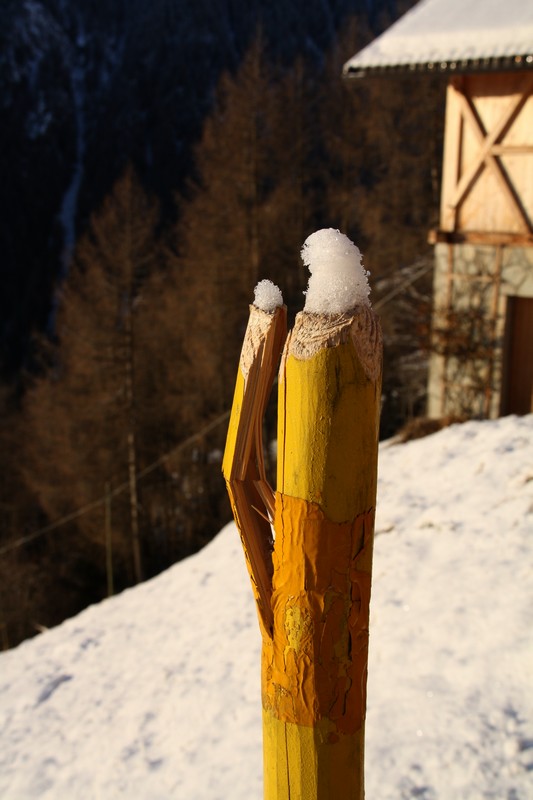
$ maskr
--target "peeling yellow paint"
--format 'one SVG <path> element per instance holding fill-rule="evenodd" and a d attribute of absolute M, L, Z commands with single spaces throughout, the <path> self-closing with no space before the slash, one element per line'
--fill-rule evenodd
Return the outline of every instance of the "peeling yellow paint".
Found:
<path fill-rule="evenodd" d="M 361 727 L 365 714 L 371 556 L 374 514 L 372 508 L 349 523 L 331 523 L 317 505 L 295 498 L 276 495 L 275 530 L 284 532 L 282 536 L 277 535 L 273 555 L 274 565 L 272 603 L 274 622 L 274 637 L 265 639 L 263 650 L 263 706 L 281 720 L 312 726 L 320 719 L 329 718 L 338 733 L 353 733 Z"/>
<path fill-rule="evenodd" d="M 306 652 L 310 645 L 312 639 L 313 629 L 313 624 L 311 613 L 307 610 L 301 608 L 297 605 L 293 605 L 293 598 L 288 598 L 285 613 L 284 625 L 287 641 L 287 645 L 284 650 L 284 661 L 286 661 L 289 652 L 294 651 L 295 658 L 299 657 L 301 652 Z"/>

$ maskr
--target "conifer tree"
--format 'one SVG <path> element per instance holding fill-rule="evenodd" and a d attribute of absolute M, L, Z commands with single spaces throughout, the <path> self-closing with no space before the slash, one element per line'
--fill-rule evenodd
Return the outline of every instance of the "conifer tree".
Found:
<path fill-rule="evenodd" d="M 118 182 L 77 247 L 70 273 L 58 297 L 55 346 L 48 346 L 43 374 L 36 379 L 25 400 L 26 444 L 26 479 L 48 519 L 54 521 L 79 509 L 83 512 L 49 541 L 71 543 L 60 555 L 65 574 L 75 575 L 89 593 L 84 602 L 104 593 L 106 495 L 110 495 L 114 583 L 119 588 L 155 573 L 202 546 L 220 528 L 229 513 L 215 452 L 224 434 L 223 424 L 208 437 L 195 436 L 221 405 L 211 401 L 205 388 L 204 365 L 192 358 L 194 331 L 188 330 L 184 304 L 188 295 L 175 258 L 160 243 L 157 204 L 148 198 L 130 167 Z"/>
<path fill-rule="evenodd" d="M 259 38 L 248 53 L 235 77 L 225 73 L 221 81 L 214 110 L 206 122 L 201 140 L 196 151 L 197 181 L 189 188 L 189 199 L 183 211 L 178 234 L 184 298 L 183 312 L 188 330 L 195 329 L 190 341 L 191 358 L 204 365 L 202 380 L 211 399 L 206 406 L 213 408 L 227 408 L 231 398 L 234 363 L 238 353 L 247 316 L 247 304 L 252 300 L 254 283 L 268 270 L 268 247 L 265 220 L 271 189 L 272 84 Z"/>
<path fill-rule="evenodd" d="M 39 515 L 21 472 L 21 458 L 20 445 L 24 432 L 23 423 L 13 387 L 1 386 L 0 391 L 0 650 L 16 645 L 20 641 L 36 632 L 35 624 L 45 622 L 41 612 L 46 602 L 53 606 L 50 575 L 42 573 L 42 568 L 47 565 L 38 549 L 18 546 L 21 537 L 28 530 L 36 529 L 40 525 Z"/>
<path fill-rule="evenodd" d="M 56 325 L 57 345 L 50 350 L 48 370 L 35 383 L 26 400 L 26 413 L 28 429 L 28 481 L 37 494 L 43 510 L 53 519 L 93 502 L 102 496 L 106 483 L 113 487 L 128 484 L 114 507 L 118 536 L 115 552 L 123 568 L 137 580 L 142 579 L 143 571 L 138 511 L 139 503 L 136 477 L 142 459 L 139 451 L 142 419 L 143 377 L 136 370 L 137 350 L 143 346 L 147 333 L 143 325 L 143 292 L 145 283 L 157 260 L 156 226 L 158 219 L 157 205 L 146 197 L 132 170 L 128 169 L 99 213 L 92 217 L 89 230 L 78 246 L 69 275 L 58 296 Z M 78 517 L 76 528 L 95 548 L 102 540 L 102 513 L 98 511 Z"/>
<path fill-rule="evenodd" d="M 280 284 L 291 319 L 301 309 L 308 273 L 300 257 L 300 250 L 305 239 L 316 229 L 328 225 L 328 213 L 325 207 L 324 176 L 322 169 L 322 142 L 323 132 L 320 127 L 320 71 L 311 63 L 299 59 L 277 79 L 275 89 L 272 127 L 273 133 L 271 166 L 272 190 L 268 203 L 266 220 L 269 233 L 270 250 L 267 276 Z"/>

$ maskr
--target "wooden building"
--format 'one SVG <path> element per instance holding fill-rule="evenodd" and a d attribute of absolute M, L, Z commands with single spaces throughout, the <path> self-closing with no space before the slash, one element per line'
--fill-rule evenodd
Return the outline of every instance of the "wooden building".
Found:
<path fill-rule="evenodd" d="M 390 75 L 410 73 L 419 81 L 427 74 L 440 74 L 447 82 L 447 95 L 439 229 L 429 233 L 435 251 L 434 306 L 428 392 L 428 414 L 433 417 L 454 416 L 490 418 L 509 413 L 525 414 L 533 409 L 533 3 L 517 0 L 422 0 L 389 29 L 345 65 L 344 73 L 347 78 L 376 74 Z"/>

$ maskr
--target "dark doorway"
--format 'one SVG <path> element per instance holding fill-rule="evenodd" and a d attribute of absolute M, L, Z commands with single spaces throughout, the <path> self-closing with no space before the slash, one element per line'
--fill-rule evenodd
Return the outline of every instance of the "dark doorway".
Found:
<path fill-rule="evenodd" d="M 513 414 L 523 415 L 533 411 L 533 297 L 509 297 L 507 302 L 506 335 L 502 392 L 502 415 Z"/>

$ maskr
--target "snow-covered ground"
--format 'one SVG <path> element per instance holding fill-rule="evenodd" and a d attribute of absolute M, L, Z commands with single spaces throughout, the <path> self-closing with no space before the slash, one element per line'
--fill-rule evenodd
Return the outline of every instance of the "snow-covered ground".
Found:
<path fill-rule="evenodd" d="M 402 798 L 529 800 L 533 797 L 533 416 L 454 426 L 421 441 L 381 447 L 371 624 L 366 771 L 368 800 L 398 800 Z M 206 549 L 147 583 L 92 608 L 0 657 L 0 797 L 4 800 L 101 800 L 260 800 L 262 794 L 261 733 L 259 683 L 259 632 L 236 529 L 230 523 Z"/>

